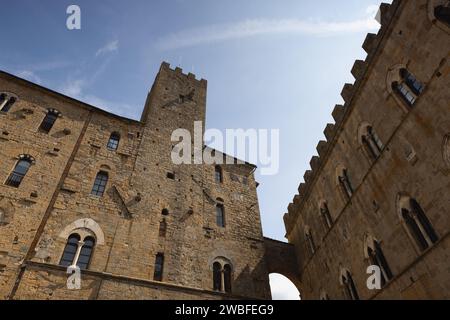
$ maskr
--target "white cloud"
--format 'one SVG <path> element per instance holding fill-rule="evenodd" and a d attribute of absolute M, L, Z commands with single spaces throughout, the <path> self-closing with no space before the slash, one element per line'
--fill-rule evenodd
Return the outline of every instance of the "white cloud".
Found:
<path fill-rule="evenodd" d="M 356 20 L 345 22 L 315 21 L 292 19 L 271 20 L 269 19 L 250 19 L 243 21 L 229 24 L 213 25 L 190 29 L 171 34 L 163 38 L 159 39 L 156 43 L 157 48 L 164 50 L 174 49 L 199 45 L 203 44 L 228 40 L 247 38 L 262 35 L 293 34 L 298 34 L 314 36 L 327 36 L 350 33 L 370 31 L 378 29 L 379 25 L 374 18 L 376 11 L 374 6 L 369 6 L 366 11 L 366 16 Z"/>
<path fill-rule="evenodd" d="M 32 71 L 28 70 L 22 70 L 18 72 L 15 74 L 19 77 L 35 83 L 37 84 L 41 84 L 42 82 L 41 78 Z"/>
<path fill-rule="evenodd" d="M 115 40 L 110 42 L 103 47 L 97 50 L 96 54 L 94 55 L 97 57 L 104 54 L 117 51 L 119 48 L 119 41 L 117 40 Z"/>
<path fill-rule="evenodd" d="M 273 300 L 299 300 L 299 292 L 295 286 L 290 280 L 283 276 L 279 274 L 270 274 L 270 284 L 272 295 Z"/>

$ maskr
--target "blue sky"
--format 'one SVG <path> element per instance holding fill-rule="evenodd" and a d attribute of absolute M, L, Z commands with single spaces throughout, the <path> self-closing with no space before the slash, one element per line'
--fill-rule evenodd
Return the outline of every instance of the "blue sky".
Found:
<path fill-rule="evenodd" d="M 333 122 L 331 115 L 334 105 L 342 102 L 340 93 L 344 83 L 354 81 L 350 71 L 355 59 L 364 59 L 366 53 L 360 48 L 367 32 L 376 32 L 379 26 L 373 19 L 381 0 L 324 0 L 319 2 L 315 0 L 185 0 L 157 1 L 137 0 L 129 1 L 107 0 L 97 1 L 7 0 L 6 10 L 0 21 L 0 36 L 2 43 L 0 54 L 0 69 L 124 116 L 139 119 L 146 96 L 161 62 L 165 61 L 208 80 L 207 127 L 220 129 L 233 128 L 280 129 L 280 169 L 278 175 L 257 177 L 261 184 L 258 190 L 265 236 L 283 240 L 285 232 L 282 217 L 296 192 L 319 140 L 324 138 L 322 132 L 328 122 Z M 71 3 L 81 6 L 82 30 L 69 31 L 66 27 L 66 9 Z"/>

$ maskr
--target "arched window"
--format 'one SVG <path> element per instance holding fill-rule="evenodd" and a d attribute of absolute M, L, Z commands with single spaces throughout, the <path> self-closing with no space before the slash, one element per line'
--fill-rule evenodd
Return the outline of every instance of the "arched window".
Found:
<path fill-rule="evenodd" d="M 306 228 L 305 231 L 305 237 L 307 244 L 308 247 L 311 254 L 312 255 L 314 255 L 316 251 L 316 247 L 315 244 L 310 228 Z"/>
<path fill-rule="evenodd" d="M 92 189 L 91 194 L 97 196 L 102 197 L 104 193 L 108 180 L 108 173 L 103 171 L 99 171 L 97 175 Z"/>
<path fill-rule="evenodd" d="M 225 226 L 224 206 L 224 205 L 220 203 L 216 205 L 216 222 L 217 226 L 224 228 Z"/>
<path fill-rule="evenodd" d="M 80 240 L 81 240 L 79 235 L 77 234 L 73 234 L 69 236 L 69 237 L 62 256 L 59 264 L 62 266 L 70 266 L 74 263 L 76 255 L 78 251 L 78 248 Z"/>
<path fill-rule="evenodd" d="M 448 0 L 446 5 L 444 4 L 436 6 L 434 10 L 434 14 L 437 20 L 438 20 L 444 23 L 449 26 L 450 26 L 450 0 L 449 2 Z"/>
<path fill-rule="evenodd" d="M 35 159 L 28 155 L 21 155 L 19 161 L 17 162 L 15 167 L 6 181 L 5 184 L 6 185 L 17 188 L 19 187 L 21 183 L 28 171 L 31 165 L 34 161 L 34 160 Z"/>
<path fill-rule="evenodd" d="M 438 241 L 438 237 L 431 223 L 427 217 L 423 210 L 419 204 L 415 199 L 409 199 L 409 202 L 402 201 L 401 206 L 401 216 L 408 231 L 408 232 L 415 241 L 420 250 L 424 251 Z"/>
<path fill-rule="evenodd" d="M 409 106 L 413 106 L 419 96 L 420 96 L 424 89 L 424 85 L 416 79 L 414 75 L 410 73 L 407 69 L 403 68 L 399 70 L 400 76 L 400 81 L 393 81 L 392 86 L 393 91 L 403 99 Z"/>
<path fill-rule="evenodd" d="M 82 270 L 87 270 L 89 266 L 95 244 L 95 239 L 91 236 L 86 236 L 82 242 L 79 233 L 72 233 L 69 237 L 59 264 L 62 266 L 69 266 L 76 265 Z"/>
<path fill-rule="evenodd" d="M 224 258 L 220 258 L 221 261 L 215 261 L 213 264 L 213 290 L 227 293 L 231 293 L 232 289 L 232 268 L 230 264 Z"/>
<path fill-rule="evenodd" d="M 215 166 L 215 181 L 218 183 L 222 183 L 223 181 L 223 176 L 222 169 L 219 165 Z"/>
<path fill-rule="evenodd" d="M 381 272 L 381 285 L 384 286 L 387 282 L 393 278 L 393 275 L 385 257 L 379 241 L 375 240 L 368 236 L 367 251 L 367 258 L 369 259 L 370 265 L 374 265 L 379 267 Z"/>
<path fill-rule="evenodd" d="M 165 208 L 164 208 L 161 213 L 164 217 L 165 216 L 169 215 L 169 210 Z"/>
<path fill-rule="evenodd" d="M 378 136 L 373 129 L 372 126 L 366 126 L 363 131 L 361 138 L 361 140 L 367 154 L 374 160 L 376 160 L 381 154 L 382 148 L 383 150 L 383 145 L 381 141 Z"/>
<path fill-rule="evenodd" d="M 341 189 L 345 197 L 349 200 L 350 200 L 353 194 L 353 188 L 351 183 L 350 180 L 347 169 L 342 169 L 341 173 L 338 178 L 338 181 Z"/>
<path fill-rule="evenodd" d="M 166 236 L 167 224 L 165 218 L 162 218 L 164 219 L 160 222 L 159 233 L 159 237 L 164 237 Z"/>
<path fill-rule="evenodd" d="M 59 111 L 55 109 L 49 109 L 48 108 L 47 113 L 41 124 L 39 128 L 40 131 L 44 133 L 49 133 L 57 119 L 60 115 L 61 115 Z"/>
<path fill-rule="evenodd" d="M 344 289 L 344 293 L 346 298 L 350 300 L 359 300 L 359 296 L 354 282 L 351 273 L 347 270 L 346 270 L 342 272 L 341 277 L 341 283 Z"/>
<path fill-rule="evenodd" d="M 224 284 L 224 288 L 226 293 L 231 293 L 231 276 L 232 278 L 231 271 L 232 273 L 231 267 L 229 264 L 225 264 L 223 268 Z"/>
<path fill-rule="evenodd" d="M 1 95 L 0 93 L 0 111 L 5 113 L 8 112 L 17 100 L 17 98 L 12 96 L 7 95 L 6 93 L 2 93 Z"/>
<path fill-rule="evenodd" d="M 77 263 L 77 267 L 78 265 L 82 271 L 88 269 L 91 259 L 92 254 L 95 244 L 95 239 L 92 237 L 86 237 L 83 242 L 83 244 L 81 248 Z"/>
<path fill-rule="evenodd" d="M 322 218 L 322 220 L 327 231 L 330 230 L 333 224 L 333 220 L 329 211 L 329 210 L 328 206 L 326 202 L 323 202 L 320 206 L 320 214 Z"/>
<path fill-rule="evenodd" d="M 107 148 L 112 151 L 117 150 L 120 140 L 120 134 L 116 132 L 113 132 L 110 136 L 109 140 L 108 141 Z"/>
<path fill-rule="evenodd" d="M 163 277 L 164 256 L 164 254 L 162 253 L 158 253 L 156 256 L 155 261 L 154 276 L 154 280 L 157 281 L 162 281 Z"/>
<path fill-rule="evenodd" d="M 215 262 L 213 265 L 213 290 L 216 291 L 222 291 L 222 267 L 220 263 L 219 262 Z"/>

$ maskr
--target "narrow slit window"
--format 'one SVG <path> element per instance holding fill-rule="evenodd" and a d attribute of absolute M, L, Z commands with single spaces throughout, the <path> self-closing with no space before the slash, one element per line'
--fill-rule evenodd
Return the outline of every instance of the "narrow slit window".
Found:
<path fill-rule="evenodd" d="M 216 220 L 217 226 L 224 228 L 225 227 L 225 223 L 224 208 L 223 204 L 217 204 L 216 207 Z"/>
<path fill-rule="evenodd" d="M 164 254 L 162 253 L 158 253 L 156 256 L 155 263 L 154 276 L 154 280 L 157 281 L 162 281 L 163 277 L 163 272 L 164 258 Z"/>

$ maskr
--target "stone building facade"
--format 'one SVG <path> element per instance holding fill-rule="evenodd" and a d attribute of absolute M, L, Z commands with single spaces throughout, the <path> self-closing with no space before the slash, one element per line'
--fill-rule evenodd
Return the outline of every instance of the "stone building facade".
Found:
<path fill-rule="evenodd" d="M 381 28 L 378 34 L 368 34 L 363 46 L 368 54 L 365 61 L 356 61 L 352 70 L 356 82 L 344 86 L 342 93 L 345 104 L 336 106 L 333 112 L 335 123 L 327 125 L 324 133 L 328 141 L 320 141 L 317 147 L 318 156 L 311 158 L 311 169 L 304 174 L 304 180 L 284 217 L 289 242 L 293 245 L 298 265 L 298 275 L 291 278 L 299 288 L 303 299 L 450 299 L 450 293 L 450 83 L 450 2 L 437 0 L 394 0 L 391 5 L 382 4 L 379 13 Z M 380 271 L 381 290 L 368 290 L 368 266 L 378 266 Z"/>
<path fill-rule="evenodd" d="M 207 82 L 163 63 L 148 96 L 141 120 L 137 121 L 117 116 L 6 73 L 0 72 L 0 263 L 0 299 L 232 299 L 243 298 L 266 299 L 271 298 L 265 255 L 265 241 L 262 232 L 254 174 L 255 166 L 245 163 L 214 165 L 174 165 L 170 156 L 175 143 L 170 140 L 174 129 L 183 128 L 193 132 L 195 120 L 205 122 Z M 78 264 L 81 269 L 81 290 L 70 290 L 67 286 L 67 265 Z"/>

